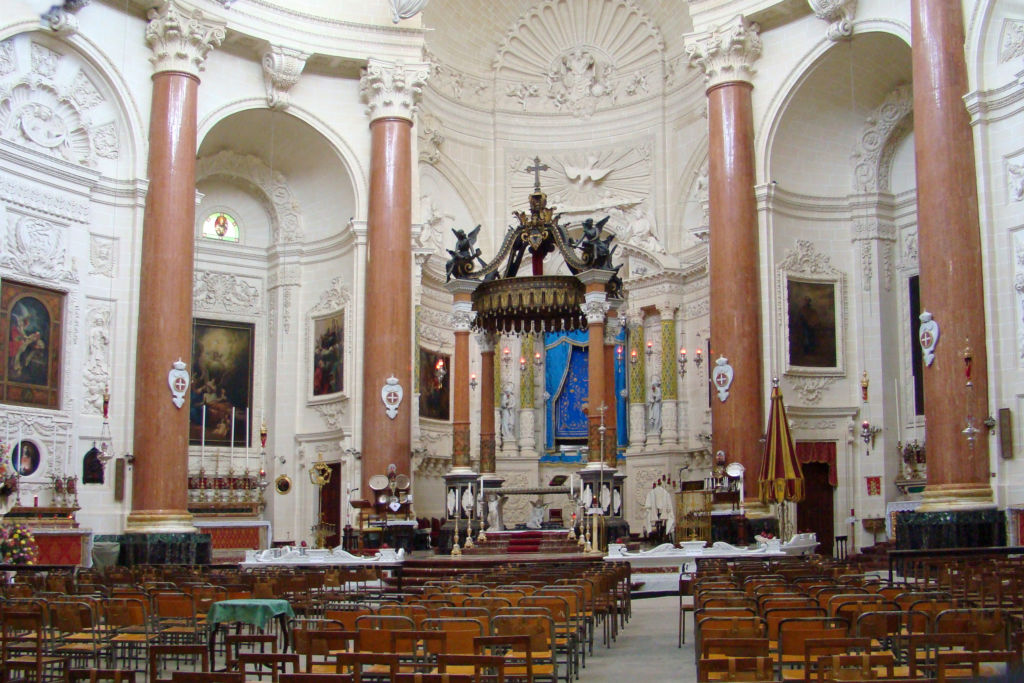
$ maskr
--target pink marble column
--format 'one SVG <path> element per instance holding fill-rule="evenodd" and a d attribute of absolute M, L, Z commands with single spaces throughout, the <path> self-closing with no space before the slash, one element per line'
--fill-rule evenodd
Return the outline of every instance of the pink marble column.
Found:
<path fill-rule="evenodd" d="M 206 21 L 198 9 L 188 16 L 173 1 L 149 12 L 146 37 L 155 56 L 149 133 L 148 186 L 144 216 L 140 271 L 133 444 L 132 509 L 126 523 L 126 532 L 195 532 L 187 506 L 188 429 L 188 393 L 185 379 L 168 379 L 176 361 L 187 378 L 192 338 L 192 296 L 195 210 L 195 167 L 197 144 L 197 100 L 200 72 L 209 51 L 221 42 L 225 34 L 222 24 Z M 185 389 L 181 405 L 176 405 L 170 383 Z"/>
<path fill-rule="evenodd" d="M 604 411 L 605 428 L 607 431 L 607 399 L 605 387 L 605 325 L 606 317 L 611 307 L 607 299 L 605 288 L 612 272 L 601 270 L 587 270 L 577 276 L 586 286 L 586 300 L 583 306 L 588 325 L 588 396 L 587 400 L 588 430 L 588 459 L 587 468 L 600 470 L 606 466 L 602 458 L 605 445 L 601 440 L 602 407 Z"/>
<path fill-rule="evenodd" d="M 757 27 L 739 16 L 710 33 L 687 37 L 687 49 L 692 65 L 703 68 L 707 81 L 709 132 L 710 250 L 709 259 L 711 349 L 708 372 L 712 372 L 719 357 L 726 357 L 735 375 L 726 400 L 712 399 L 712 451 L 724 451 L 729 462 L 741 462 L 748 472 L 758 472 L 761 456 L 760 440 L 764 425 L 763 397 L 765 390 L 762 365 L 760 280 L 758 262 L 758 222 L 755 196 L 754 137 L 751 93 L 752 65 L 762 51 Z M 747 476 L 744 483 L 746 500 L 756 500 L 757 477 Z"/>
<path fill-rule="evenodd" d="M 980 423 L 989 415 L 984 293 L 974 147 L 969 115 L 962 98 L 969 91 L 964 54 L 963 9 L 959 3 L 911 0 L 914 115 L 918 208 L 918 241 L 922 310 L 929 311 L 942 330 L 932 366 L 924 367 L 924 384 L 928 472 L 924 509 L 991 506 L 993 502 L 989 478 L 988 430 Z M 965 374 L 964 349 L 969 346 L 972 353 L 973 400 L 969 401 Z M 969 411 L 978 430 L 973 448 L 964 434 Z"/>
<path fill-rule="evenodd" d="M 453 294 L 454 355 L 451 382 L 453 401 L 453 440 L 452 473 L 472 473 L 470 453 L 469 338 L 473 317 L 471 296 L 479 282 L 472 280 L 453 280 L 448 283 L 448 288 Z M 492 433 L 493 431 L 493 411 L 492 413 Z"/>
<path fill-rule="evenodd" d="M 495 375 L 494 360 L 494 336 L 486 332 L 477 334 L 478 345 L 481 352 L 481 365 L 479 382 L 481 414 L 480 423 L 480 474 L 494 474 L 496 470 L 495 443 L 495 430 L 494 379 Z"/>
<path fill-rule="evenodd" d="M 411 467 L 411 402 L 414 393 L 412 385 L 411 200 L 412 167 L 411 144 L 412 119 L 420 91 L 429 71 L 427 64 L 406 65 L 370 59 L 361 81 L 361 93 L 370 111 L 371 148 L 367 248 L 368 258 L 365 295 L 364 353 L 362 361 L 363 405 L 361 426 L 362 492 L 364 498 L 373 495 L 367 483 L 370 477 L 385 473 L 389 465 L 394 464 L 399 473 L 409 474 Z M 385 394 L 398 403 L 388 408 L 383 398 Z"/>

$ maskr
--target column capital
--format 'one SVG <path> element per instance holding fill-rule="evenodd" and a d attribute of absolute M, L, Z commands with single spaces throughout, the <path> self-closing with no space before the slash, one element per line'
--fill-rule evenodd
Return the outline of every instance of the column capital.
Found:
<path fill-rule="evenodd" d="M 411 120 L 416 111 L 423 87 L 430 74 L 430 63 L 415 63 L 391 62 L 375 59 L 369 59 L 360 81 L 360 94 L 367 107 L 367 113 L 372 121 L 382 118 L 395 117 Z"/>
<path fill-rule="evenodd" d="M 221 44 L 226 34 L 226 23 L 216 19 L 207 18 L 201 10 L 195 8 L 190 11 L 173 0 L 167 0 L 158 7 L 149 10 L 145 36 L 153 55 L 150 59 L 154 66 L 154 73 L 173 71 L 186 73 L 196 77 L 205 69 L 206 57 L 211 50 Z"/>
<path fill-rule="evenodd" d="M 451 317 L 453 328 L 456 333 L 463 332 L 469 333 L 476 315 L 472 308 L 472 301 L 457 301 L 453 303 L 452 317 Z"/>
<path fill-rule="evenodd" d="M 493 353 L 495 349 L 495 338 L 493 334 L 489 332 L 479 332 L 475 335 L 478 348 L 482 354 L 489 353 Z"/>
<path fill-rule="evenodd" d="M 755 72 L 752 65 L 760 56 L 762 48 L 758 25 L 749 21 L 740 14 L 711 31 L 684 36 L 685 49 L 691 68 L 700 68 L 704 71 L 707 89 L 729 82 L 740 82 L 751 83 Z"/>
<path fill-rule="evenodd" d="M 606 298 L 606 294 L 602 291 L 596 292 L 587 292 L 585 295 L 585 302 L 581 305 L 581 309 L 586 317 L 588 324 L 604 324 L 606 316 L 611 307 Z"/>
<path fill-rule="evenodd" d="M 290 105 L 289 91 L 298 81 L 302 73 L 306 62 L 310 55 L 301 51 L 278 45 L 269 45 L 264 51 L 262 57 L 262 65 L 267 96 L 268 106 L 273 109 L 284 110 Z"/>

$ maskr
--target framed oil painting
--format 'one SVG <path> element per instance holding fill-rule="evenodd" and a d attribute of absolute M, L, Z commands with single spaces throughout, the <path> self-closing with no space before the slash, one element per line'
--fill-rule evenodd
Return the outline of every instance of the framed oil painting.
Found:
<path fill-rule="evenodd" d="M 793 249 L 787 250 L 776 271 L 778 324 L 783 342 L 778 351 L 787 376 L 842 376 L 846 373 L 845 362 L 845 332 L 847 325 L 845 274 L 831 265 L 829 255 L 818 250 L 812 241 L 798 240 Z"/>
<path fill-rule="evenodd" d="M 339 311 L 325 316 L 313 318 L 313 339 L 312 366 L 310 370 L 312 374 L 312 397 L 316 399 L 342 393 L 344 389 L 344 361 L 345 311 Z"/>
<path fill-rule="evenodd" d="M 204 444 L 208 447 L 230 447 L 232 443 L 236 447 L 245 447 L 248 435 L 246 427 L 247 408 L 251 408 L 253 392 L 254 324 L 196 319 L 193 326 L 192 374 L 190 390 L 190 444 Z M 250 423 L 255 419 L 249 414 Z"/>
<path fill-rule="evenodd" d="M 419 417 L 446 421 L 450 420 L 450 379 L 451 373 L 450 356 L 429 350 L 421 347 L 419 351 Z"/>
<path fill-rule="evenodd" d="M 5 280 L 0 286 L 0 341 L 4 360 L 0 386 L 3 402 L 34 407 L 58 409 L 60 396 L 62 344 L 62 324 L 65 293 Z"/>
<path fill-rule="evenodd" d="M 835 368 L 837 364 L 836 291 L 835 282 L 808 282 L 789 278 L 787 284 L 787 310 L 789 333 L 788 343 L 789 365 L 816 368 Z"/>

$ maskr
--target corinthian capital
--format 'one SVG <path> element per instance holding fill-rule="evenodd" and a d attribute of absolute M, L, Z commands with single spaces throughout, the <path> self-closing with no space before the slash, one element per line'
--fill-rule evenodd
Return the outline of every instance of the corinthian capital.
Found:
<path fill-rule="evenodd" d="M 301 51 L 281 46 L 270 45 L 263 53 L 262 62 L 268 104 L 271 108 L 283 110 L 289 106 L 289 91 L 299 80 L 309 55 Z"/>
<path fill-rule="evenodd" d="M 705 75 L 705 80 L 708 88 L 727 82 L 751 82 L 754 73 L 753 64 L 761 54 L 762 44 L 759 35 L 759 26 L 746 20 L 741 14 L 712 31 L 686 36 L 684 40 L 690 66 L 701 68 Z"/>
<path fill-rule="evenodd" d="M 606 296 L 604 292 L 587 292 L 585 295 L 585 301 L 580 307 L 587 320 L 588 324 L 603 324 L 607 314 L 611 307 L 610 303 L 606 300 Z"/>
<path fill-rule="evenodd" d="M 146 29 L 146 39 L 153 53 L 150 60 L 154 65 L 155 72 L 178 71 L 198 77 L 199 73 L 205 69 L 205 60 L 210 51 L 221 44 L 226 34 L 225 23 L 214 19 L 205 18 L 201 10 L 197 9 L 189 11 L 181 7 L 173 0 L 167 0 L 158 7 L 148 11 L 149 22 Z"/>
<path fill-rule="evenodd" d="M 389 117 L 396 117 L 412 120 L 423 88 L 430 73 L 430 65 L 426 63 L 405 64 L 401 62 L 388 62 L 370 58 L 360 82 L 360 94 L 367 107 L 367 112 L 372 120 Z"/>

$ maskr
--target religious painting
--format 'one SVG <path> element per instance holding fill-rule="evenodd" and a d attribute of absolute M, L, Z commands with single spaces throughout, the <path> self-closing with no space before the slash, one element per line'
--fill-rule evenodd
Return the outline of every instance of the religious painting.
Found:
<path fill-rule="evenodd" d="M 239 242 L 240 236 L 240 230 L 237 222 L 234 217 L 227 213 L 221 212 L 215 212 L 206 217 L 203 222 L 202 231 L 202 235 L 204 238 L 230 242 Z"/>
<path fill-rule="evenodd" d="M 788 367 L 803 370 L 816 371 L 835 371 L 840 369 L 841 353 L 841 344 L 839 320 L 839 294 L 837 282 L 809 281 L 789 277 L 786 281 L 786 293 L 788 340 Z"/>
<path fill-rule="evenodd" d="M 450 356 L 425 349 L 421 347 L 419 351 L 419 417 L 446 421 L 450 419 Z"/>
<path fill-rule="evenodd" d="M 343 380 L 344 372 L 344 339 L 345 327 L 344 310 L 330 315 L 313 319 L 314 339 L 312 377 L 312 397 L 321 397 L 342 392 L 344 388 Z"/>
<path fill-rule="evenodd" d="M 252 405 L 254 354 L 254 328 L 253 324 L 196 319 L 193 326 L 193 348 L 192 352 L 189 419 L 190 427 L 190 443 L 218 447 L 246 447 L 249 431 L 247 427 L 253 418 L 249 411 Z"/>
<path fill-rule="evenodd" d="M 8 403 L 54 409 L 59 407 L 61 340 L 64 298 L 63 293 L 5 280 L 0 287 L 0 340 L 4 359 L 0 389 L 3 401 Z"/>
<path fill-rule="evenodd" d="M 33 441 L 27 440 L 21 440 L 12 450 L 11 458 L 13 469 L 22 477 L 26 477 L 33 474 L 38 470 L 41 458 L 39 448 Z"/>

